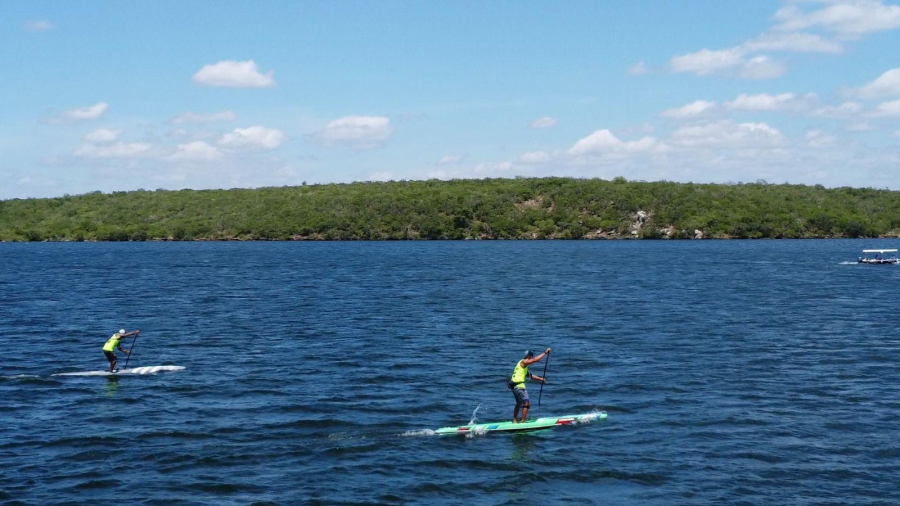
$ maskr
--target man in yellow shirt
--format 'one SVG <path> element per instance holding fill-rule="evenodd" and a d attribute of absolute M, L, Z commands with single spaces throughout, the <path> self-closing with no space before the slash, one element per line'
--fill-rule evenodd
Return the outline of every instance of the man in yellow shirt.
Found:
<path fill-rule="evenodd" d="M 115 348 L 130 355 L 131 350 L 126 350 L 121 347 L 121 339 L 134 335 L 140 334 L 140 330 L 136 330 L 131 332 L 126 333 L 124 329 L 120 329 L 117 333 L 113 334 L 106 343 L 103 348 L 104 353 L 110 363 L 110 372 L 118 372 L 115 368 L 117 362 L 117 358 L 114 352 Z"/>
<path fill-rule="evenodd" d="M 521 422 L 525 422 L 527 418 L 530 402 L 525 386 L 525 382 L 528 378 L 545 383 L 545 379 L 539 376 L 529 373 L 528 366 L 538 362 L 550 354 L 552 348 L 547 348 L 545 352 L 535 357 L 533 351 L 527 351 L 523 359 L 516 364 L 512 377 L 508 383 L 508 387 L 511 389 L 516 400 L 514 412 L 513 423 L 519 423 L 518 416 L 520 408 L 523 408 Z"/>

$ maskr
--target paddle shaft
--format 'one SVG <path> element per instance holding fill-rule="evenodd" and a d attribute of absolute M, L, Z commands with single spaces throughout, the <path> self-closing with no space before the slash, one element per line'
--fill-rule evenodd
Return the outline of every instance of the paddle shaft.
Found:
<path fill-rule="evenodd" d="M 128 356 L 127 356 L 125 365 L 122 369 L 127 369 L 128 362 L 133 351 L 134 347 L 136 343 L 136 339 L 138 334 L 135 334 L 134 337 L 132 345 L 129 350 Z"/>
<path fill-rule="evenodd" d="M 539 395 L 538 409 L 539 407 L 540 409 L 540 405 L 543 387 L 545 383 L 546 379 L 546 375 L 547 367 L 549 364 L 549 353 L 546 357 L 545 366 L 542 377 L 544 378 L 544 379 L 541 384 Z"/>

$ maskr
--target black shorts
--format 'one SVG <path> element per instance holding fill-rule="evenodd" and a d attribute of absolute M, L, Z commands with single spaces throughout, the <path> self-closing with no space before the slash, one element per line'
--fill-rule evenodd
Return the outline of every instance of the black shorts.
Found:
<path fill-rule="evenodd" d="M 117 359 L 116 355 L 112 352 L 104 350 L 104 355 L 105 353 L 106 357 L 110 363 L 117 360 Z"/>

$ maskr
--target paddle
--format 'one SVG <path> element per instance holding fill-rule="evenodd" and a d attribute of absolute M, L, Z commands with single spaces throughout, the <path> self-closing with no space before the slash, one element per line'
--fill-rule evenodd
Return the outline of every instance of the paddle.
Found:
<path fill-rule="evenodd" d="M 546 381 L 546 375 L 547 367 L 549 363 L 549 353 L 546 357 L 545 366 L 542 377 L 544 378 L 544 381 L 542 381 L 539 396 L 538 408 L 540 409 L 540 405 L 543 387 Z"/>
<path fill-rule="evenodd" d="M 132 346 L 133 347 L 130 347 L 128 355 L 126 359 L 126 363 L 123 369 L 127 369 L 128 361 L 129 361 L 136 343 L 136 339 L 139 333 L 139 332 L 134 335 Z"/>

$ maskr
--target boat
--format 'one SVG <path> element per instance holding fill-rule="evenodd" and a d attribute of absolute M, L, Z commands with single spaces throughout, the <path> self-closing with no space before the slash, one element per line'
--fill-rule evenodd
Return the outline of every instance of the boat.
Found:
<path fill-rule="evenodd" d="M 900 259 L 897 255 L 898 249 L 867 249 L 863 251 L 863 256 L 858 258 L 858 263 L 863 264 L 874 264 L 878 265 L 887 264 L 896 264 L 900 263 Z"/>
<path fill-rule="evenodd" d="M 466 425 L 451 427 L 445 427 L 435 430 L 436 435 L 456 435 L 483 434 L 491 432 L 519 432 L 549 429 L 564 426 L 582 424 L 605 420 L 608 415 L 604 412 L 595 412 L 593 413 L 552 417 L 543 417 L 525 422 L 514 423 L 510 421 Z"/>

